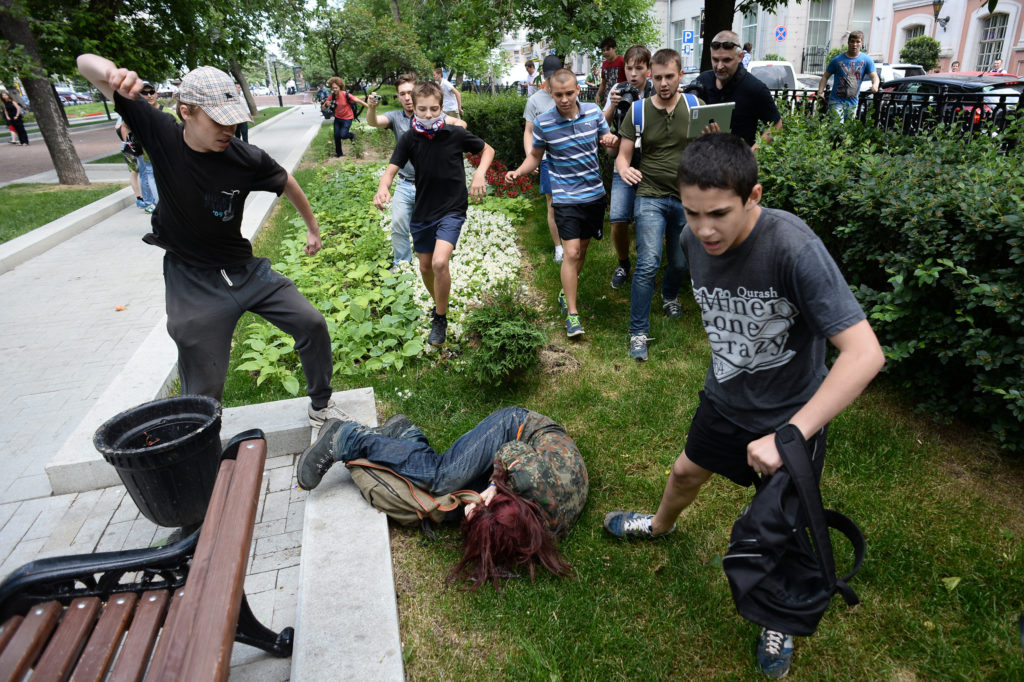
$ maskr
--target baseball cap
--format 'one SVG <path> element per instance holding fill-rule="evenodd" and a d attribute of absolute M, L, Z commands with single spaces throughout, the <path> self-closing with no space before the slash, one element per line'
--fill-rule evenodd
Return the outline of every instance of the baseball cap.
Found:
<path fill-rule="evenodd" d="M 556 55 L 549 55 L 543 59 L 542 71 L 544 79 L 547 79 L 557 71 L 563 67 L 562 61 Z"/>
<path fill-rule="evenodd" d="M 247 105 L 242 94 L 237 92 L 233 80 L 227 73 L 210 66 L 201 66 L 185 75 L 179 87 L 178 98 L 181 103 L 198 105 L 216 122 L 222 125 L 230 125 L 253 121 Z"/>

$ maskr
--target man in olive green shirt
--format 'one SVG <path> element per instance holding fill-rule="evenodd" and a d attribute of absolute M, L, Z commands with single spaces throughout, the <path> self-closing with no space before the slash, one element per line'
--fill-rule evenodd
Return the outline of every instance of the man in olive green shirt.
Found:
<path fill-rule="evenodd" d="M 689 108 L 679 90 L 682 69 L 680 56 L 675 50 L 661 49 L 652 56 L 651 75 L 656 93 L 633 106 L 643 106 L 643 129 L 638 137 L 632 115 L 627 115 L 620 127 L 621 141 L 615 167 L 623 181 L 638 188 L 634 209 L 637 259 L 631 286 L 630 337 L 630 357 L 638 361 L 648 360 L 647 346 L 650 339 L 650 313 L 655 277 L 661 263 L 661 244 L 665 241 L 668 257 L 668 265 L 662 281 L 663 310 L 668 318 L 678 317 L 683 313 L 677 298 L 688 266 L 679 241 L 685 220 L 676 182 L 677 165 L 688 142 L 687 133 Z M 629 167 L 635 148 L 643 148 L 639 168 Z"/>

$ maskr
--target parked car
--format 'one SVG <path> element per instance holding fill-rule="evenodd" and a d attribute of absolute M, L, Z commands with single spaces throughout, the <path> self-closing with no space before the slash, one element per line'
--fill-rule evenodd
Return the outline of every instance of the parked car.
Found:
<path fill-rule="evenodd" d="M 966 128 L 975 128 L 985 120 L 992 120 L 997 123 L 1018 106 L 1024 86 L 1024 80 L 1016 76 L 1004 75 L 978 75 L 959 73 L 925 75 L 903 78 L 887 82 L 883 86 L 882 115 L 890 117 L 917 118 L 930 113 L 930 108 L 937 105 L 941 94 L 943 101 L 942 110 L 937 112 L 946 122 L 961 121 Z"/>
<path fill-rule="evenodd" d="M 926 75 L 925 69 L 920 65 L 905 63 L 881 63 L 876 65 L 876 72 L 881 83 L 883 83 L 901 78 L 913 77 Z M 860 91 L 864 92 L 870 89 L 870 79 L 866 79 L 861 82 Z"/>
<path fill-rule="evenodd" d="M 93 100 L 90 94 L 76 92 L 70 86 L 54 86 L 59 98 L 64 106 L 68 106 L 85 103 L 91 103 Z"/>
<path fill-rule="evenodd" d="M 762 81 L 770 90 L 796 89 L 797 85 L 795 69 L 789 61 L 751 61 L 747 68 L 750 74 Z"/>

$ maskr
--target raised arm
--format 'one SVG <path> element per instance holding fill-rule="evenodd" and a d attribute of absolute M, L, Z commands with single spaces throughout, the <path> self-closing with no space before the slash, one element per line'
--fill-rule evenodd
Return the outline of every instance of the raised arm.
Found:
<path fill-rule="evenodd" d="M 136 99 L 144 84 L 136 72 L 123 68 L 118 68 L 112 61 L 94 54 L 85 53 L 79 56 L 77 60 L 77 65 L 80 72 L 91 84 L 97 88 L 109 99 L 113 99 L 113 93 L 117 92 L 126 99 Z"/>
<path fill-rule="evenodd" d="M 377 117 L 377 111 L 378 102 L 374 100 L 369 103 L 367 110 L 367 123 L 372 126 L 382 129 L 387 129 L 391 127 L 390 119 L 386 117 Z"/>

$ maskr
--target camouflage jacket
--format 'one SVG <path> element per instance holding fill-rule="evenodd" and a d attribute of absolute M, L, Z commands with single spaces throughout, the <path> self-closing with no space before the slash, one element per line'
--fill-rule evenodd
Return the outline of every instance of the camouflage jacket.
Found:
<path fill-rule="evenodd" d="M 564 536 L 580 516 L 588 495 L 588 477 L 584 460 L 575 443 L 561 426 L 544 415 L 529 411 L 516 441 L 505 443 L 497 452 L 494 459 L 495 465 L 501 464 L 508 472 L 510 488 L 538 505 L 545 525 L 559 538 Z"/>

